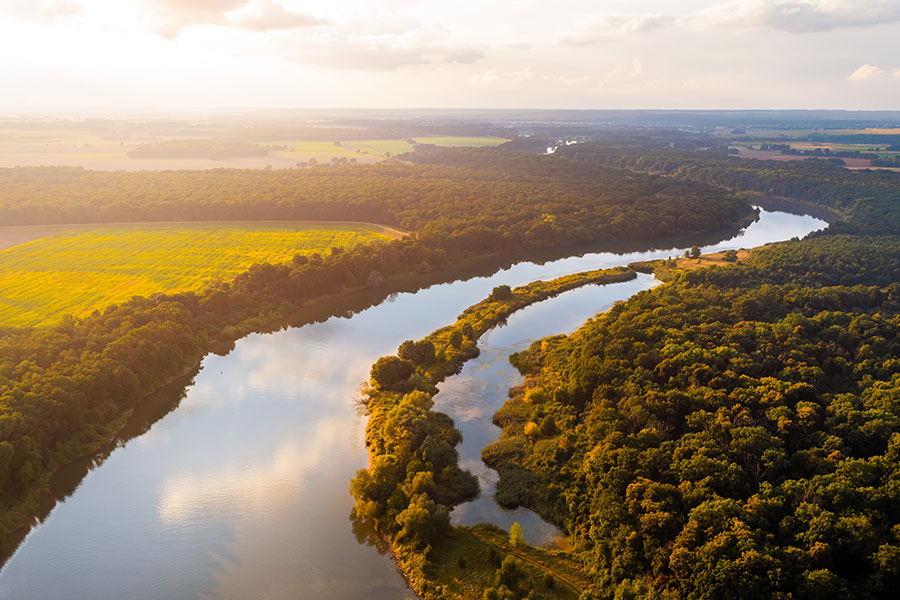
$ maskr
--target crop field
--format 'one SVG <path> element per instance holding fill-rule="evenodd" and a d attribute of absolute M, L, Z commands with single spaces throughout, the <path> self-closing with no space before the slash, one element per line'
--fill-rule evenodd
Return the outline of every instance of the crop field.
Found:
<path fill-rule="evenodd" d="M 232 277 L 255 263 L 288 261 L 297 253 L 306 254 L 396 237 L 393 231 L 363 224 L 282 223 L 276 224 L 195 224 L 88 226 L 68 229 L 0 251 L 0 326 L 38 326 L 54 324 L 65 314 L 84 316 L 99 308 L 131 298 L 162 292 L 198 290 L 210 279 Z M 14 237 L 16 228 L 0 228 L 0 237 Z"/>
<path fill-rule="evenodd" d="M 422 137 L 414 139 L 417 143 L 432 144 L 445 147 L 472 147 L 495 146 L 507 142 L 507 139 L 494 137 Z"/>
<path fill-rule="evenodd" d="M 374 140 L 352 141 L 343 142 L 343 146 L 352 150 L 357 151 L 363 154 L 383 158 L 389 154 L 394 155 L 405 153 L 413 150 L 413 146 L 408 141 L 396 139 L 398 140 Z"/>
<path fill-rule="evenodd" d="M 395 140 L 368 140 L 343 142 L 342 146 L 367 155 L 379 156 L 396 155 L 413 150 L 413 145 L 405 140 L 393 139 Z M 507 141 L 506 139 L 490 137 L 416 137 L 413 141 L 423 144 L 432 144 L 447 147 L 477 147 L 498 145 Z"/>
<path fill-rule="evenodd" d="M 361 163 L 375 163 L 391 156 L 413 150 L 406 139 L 389 139 L 342 141 L 339 146 L 332 141 L 320 141 L 291 137 L 253 142 L 261 146 L 278 146 L 264 156 L 237 156 L 214 158 L 204 156 L 158 157 L 128 156 L 138 147 L 146 144 L 170 141 L 203 139 L 204 135 L 185 130 L 184 135 L 124 129 L 100 133 L 75 125 L 34 129 L 0 121 L 0 168 L 23 166 L 78 166 L 94 170 L 156 170 L 237 168 L 260 169 L 268 167 L 277 169 L 297 167 L 297 163 L 307 163 L 312 159 L 321 164 L 330 163 L 333 158 L 351 160 Z M 414 138 L 416 142 L 451 147 L 474 147 L 500 144 L 508 140 L 492 137 L 466 137 L 435 136 Z"/>

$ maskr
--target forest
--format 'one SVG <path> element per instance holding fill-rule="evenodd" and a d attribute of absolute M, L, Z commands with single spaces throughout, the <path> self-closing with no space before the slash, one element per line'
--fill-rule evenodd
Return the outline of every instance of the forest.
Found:
<path fill-rule="evenodd" d="M 530 155 L 509 156 L 507 152 L 485 149 L 476 154 L 486 158 L 475 168 L 400 164 L 267 170 L 220 169 L 207 171 L 123 172 L 108 173 L 71 168 L 20 168 L 0 170 L 0 220 L 7 225 L 147 221 L 221 220 L 238 221 L 275 220 L 355 220 L 397 226 L 434 239 L 437 244 L 454 243 L 446 238 L 461 236 L 464 247 L 537 246 L 621 238 L 647 237 L 733 228 L 745 224 L 751 212 L 746 200 L 715 187 L 654 176 L 629 174 L 617 169 Z M 449 155 L 466 156 L 474 149 L 446 149 Z"/>
<path fill-rule="evenodd" d="M 740 159 L 730 156 L 721 146 L 704 149 L 678 148 L 660 148 L 659 140 L 625 137 L 594 143 L 579 144 L 559 148 L 558 154 L 578 161 L 670 176 L 683 180 L 696 181 L 737 191 L 755 192 L 769 196 L 783 197 L 838 211 L 844 215 L 842 222 L 832 229 L 852 233 L 889 234 L 900 231 L 900 173 L 880 170 L 852 171 L 827 161 L 813 160 L 786 162 L 771 160 Z"/>
<path fill-rule="evenodd" d="M 502 474 L 496 497 L 504 504 L 529 506 L 570 533 L 598 585 L 616 598 L 889 598 L 900 582 L 900 366 L 900 238 L 824 235 L 756 249 L 744 263 L 689 271 L 592 319 L 573 335 L 544 338 L 510 359 L 527 377 L 493 419 L 503 428 L 502 439 L 484 450 L 484 460 Z"/>

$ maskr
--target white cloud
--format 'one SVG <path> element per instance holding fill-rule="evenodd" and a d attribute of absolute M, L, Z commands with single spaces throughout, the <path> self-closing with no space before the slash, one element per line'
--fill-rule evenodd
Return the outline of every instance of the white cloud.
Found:
<path fill-rule="evenodd" d="M 644 33 L 657 30 L 662 29 L 675 24 L 678 18 L 670 15 L 656 14 L 646 14 L 635 16 L 616 16 L 607 18 L 606 22 L 609 27 L 613 27 L 623 32 L 630 33 Z"/>
<path fill-rule="evenodd" d="M 281 46 L 283 55 L 288 61 L 311 66 L 356 70 L 391 71 L 409 67 L 441 63 L 458 64 L 471 64 L 485 57 L 484 51 L 472 45 L 460 45 L 447 43 L 448 31 L 440 26 L 425 26 L 415 19 L 382 15 L 363 22 L 349 21 L 325 28 L 304 39 L 294 37 Z"/>
<path fill-rule="evenodd" d="M 900 69 L 883 69 L 871 64 L 864 64 L 846 78 L 849 80 L 859 82 L 877 80 L 900 80 Z"/>
<path fill-rule="evenodd" d="M 248 5 L 250 12 L 243 10 L 238 14 L 230 15 L 229 23 L 242 28 L 257 32 L 324 25 L 329 24 L 327 20 L 311 15 L 287 10 L 284 6 L 271 0 L 259 0 Z"/>
<path fill-rule="evenodd" d="M 588 24 L 572 34 L 561 37 L 557 42 L 563 45 L 574 46 L 584 46 L 602 44 L 617 40 L 616 34 L 647 33 L 668 28 L 678 23 L 679 17 L 655 13 L 653 14 L 631 15 L 606 15 L 593 18 Z"/>
<path fill-rule="evenodd" d="M 271 0 L 148 0 L 157 13 L 160 23 L 156 31 L 168 39 L 174 39 L 184 28 L 194 25 L 212 25 L 229 26 L 259 32 L 317 26 L 327 24 L 327 20 L 312 15 L 288 10 L 283 5 Z"/>
<path fill-rule="evenodd" d="M 449 63 L 466 64 L 471 64 L 486 57 L 483 50 L 470 48 L 468 49 L 462 49 L 450 52 L 444 57 L 444 61 Z"/>
<path fill-rule="evenodd" d="M 527 67 L 521 71 L 501 72 L 496 69 L 491 69 L 480 75 L 473 75 L 470 80 L 473 85 L 484 86 L 499 84 L 519 84 L 531 81 L 536 79 L 530 67 Z"/>
<path fill-rule="evenodd" d="M 80 3 L 73 0 L 9 0 L 4 7 L 5 11 L 15 16 L 26 19 L 41 22 L 47 22 L 83 14 L 84 6 Z"/>
<path fill-rule="evenodd" d="M 877 26 L 900 21 L 900 2 L 894 0 L 740 0 L 722 5 L 701 13 L 699 17 L 712 26 L 761 27 L 792 33 L 809 33 L 827 31 L 844 28 Z"/>
<path fill-rule="evenodd" d="M 291 61 L 305 65 L 343 69 L 387 71 L 430 63 L 427 47 L 406 47 L 395 45 L 388 41 L 378 41 L 328 40 L 303 45 L 287 57 Z"/>

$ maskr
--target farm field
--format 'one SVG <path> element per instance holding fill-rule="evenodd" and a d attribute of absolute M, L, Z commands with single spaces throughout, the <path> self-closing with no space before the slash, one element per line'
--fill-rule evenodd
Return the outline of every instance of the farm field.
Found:
<path fill-rule="evenodd" d="M 306 254 L 396 237 L 400 234 L 390 229 L 358 223 L 297 223 L 234 224 L 212 223 L 172 224 L 134 224 L 69 227 L 46 236 L 0 251 L 0 326 L 44 326 L 58 322 L 63 315 L 83 316 L 107 305 L 124 301 L 136 295 L 200 289 L 210 279 L 232 277 L 258 262 L 286 262 L 297 253 Z M 19 228 L 0 228 L 0 240 L 13 239 Z"/>
<path fill-rule="evenodd" d="M 320 164 L 328 163 L 334 158 L 354 159 L 359 163 L 375 163 L 393 155 L 411 151 L 413 147 L 407 140 L 395 139 L 343 141 L 340 146 L 331 141 L 289 140 L 275 139 L 256 143 L 262 146 L 286 146 L 287 150 L 273 149 L 265 156 L 249 156 L 214 159 L 203 157 L 146 158 L 130 157 L 128 153 L 143 144 L 165 140 L 190 139 L 201 139 L 196 137 L 164 137 L 136 136 L 106 137 L 97 135 L 77 134 L 67 131 L 37 133 L 0 128 L 0 168 L 22 166 L 73 166 L 96 170 L 151 170 L 241 168 L 292 168 L 313 158 Z M 497 145 L 508 140 L 492 137 L 419 137 L 416 142 L 451 147 L 475 147 Z"/>
<path fill-rule="evenodd" d="M 787 162 L 799 161 L 808 159 L 813 157 L 798 155 L 783 155 L 780 151 L 762 150 L 750 150 L 745 146 L 738 146 L 739 152 L 738 157 L 743 158 L 766 160 L 773 160 Z M 871 168 L 871 160 L 867 158 L 841 158 L 845 163 L 847 168 Z M 800 147 L 798 143 L 797 147 Z"/>
<path fill-rule="evenodd" d="M 890 135 L 900 134 L 900 129 L 896 128 L 803 128 L 793 129 L 779 128 L 747 127 L 744 135 L 757 139 L 767 139 L 775 141 L 804 137 L 814 134 L 843 135 L 869 134 Z M 714 135 L 726 137 L 734 137 L 730 127 L 723 127 L 713 132 Z"/>
<path fill-rule="evenodd" d="M 300 160 L 315 157 L 318 162 L 328 161 L 332 157 L 356 158 L 358 162 L 373 162 L 387 157 L 412 151 L 414 146 L 406 140 L 396 139 L 383 139 L 379 140 L 357 140 L 341 142 L 339 146 L 331 142 L 303 141 L 274 141 L 265 145 L 288 145 L 292 148 L 289 152 L 280 151 L 272 152 L 273 155 L 294 157 Z M 509 140 L 492 137 L 417 137 L 412 140 L 418 143 L 449 147 L 478 147 L 498 145 Z"/>

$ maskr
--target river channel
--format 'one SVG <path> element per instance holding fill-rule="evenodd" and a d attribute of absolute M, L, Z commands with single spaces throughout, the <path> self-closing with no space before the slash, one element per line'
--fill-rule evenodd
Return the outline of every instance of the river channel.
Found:
<path fill-rule="evenodd" d="M 400 293 L 357 313 L 268 334 L 254 334 L 240 339 L 226 355 L 208 354 L 187 389 L 178 389 L 166 409 L 152 414 L 113 450 L 86 462 L 76 475 L 56 477 L 57 496 L 43 521 L 34 527 L 0 571 L 0 599 L 143 599 L 244 598 L 400 599 L 411 596 L 393 561 L 350 521 L 349 479 L 366 464 L 364 437 L 366 416 L 357 409 L 358 390 L 378 356 L 394 353 L 402 340 L 419 338 L 453 321 L 462 310 L 487 296 L 496 284 L 518 285 L 576 272 L 683 254 L 683 247 L 624 253 L 600 252 L 539 263 L 524 261 L 490 275 L 436 285 L 412 293 Z M 526 308 L 481 339 L 482 354 L 441 385 L 435 406 L 453 417 L 464 435 L 460 458 L 481 480 L 483 497 L 456 508 L 452 516 L 454 523 L 493 522 L 505 528 L 519 520 L 529 541 L 544 544 L 558 533 L 528 510 L 502 511 L 491 499 L 497 476 L 480 462 L 481 449 L 499 435 L 490 418 L 520 377 L 508 364 L 508 353 L 527 347 L 535 338 L 572 331 L 590 316 L 657 283 L 653 276 L 641 275 L 636 280 L 604 286 L 587 286 Z M 703 248 L 709 250 L 748 247 L 799 236 L 826 226 L 823 221 L 807 216 L 761 211 L 760 218 L 737 237 Z"/>

